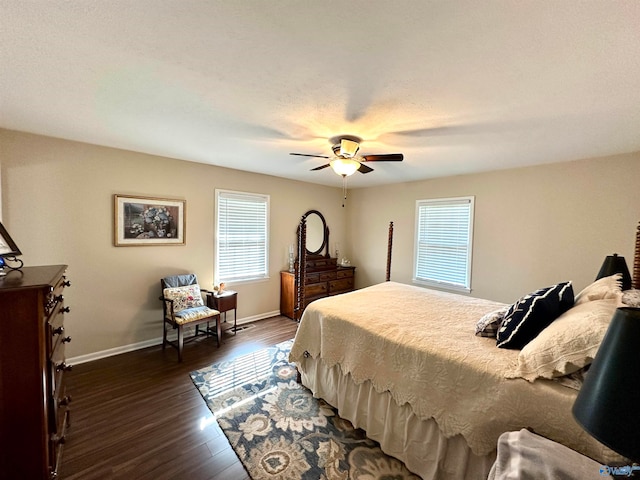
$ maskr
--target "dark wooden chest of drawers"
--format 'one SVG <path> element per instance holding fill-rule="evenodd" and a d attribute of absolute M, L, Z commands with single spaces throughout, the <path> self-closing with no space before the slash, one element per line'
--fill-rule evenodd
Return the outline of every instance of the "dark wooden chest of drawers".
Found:
<path fill-rule="evenodd" d="M 71 339 L 64 333 L 64 316 L 70 309 L 64 305 L 64 289 L 70 285 L 65 276 L 66 265 L 25 267 L 20 271 L 11 271 L 0 278 L 0 446 L 0 477 L 10 479 L 53 479 L 57 477 L 68 421 L 70 397 L 65 394 L 64 372 L 69 369 L 65 362 L 65 346 Z"/>
<path fill-rule="evenodd" d="M 355 267 L 344 267 L 337 265 L 336 258 L 321 257 L 313 257 L 309 256 L 306 261 L 305 290 L 305 296 L 304 309 L 311 302 L 317 299 L 354 290 Z M 293 319 L 296 297 L 295 274 L 284 270 L 281 274 L 281 297 L 280 306 L 281 314 Z"/>

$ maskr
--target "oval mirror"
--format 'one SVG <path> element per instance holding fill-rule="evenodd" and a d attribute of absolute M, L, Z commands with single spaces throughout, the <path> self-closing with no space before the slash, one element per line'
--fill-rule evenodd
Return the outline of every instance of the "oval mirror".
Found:
<path fill-rule="evenodd" d="M 326 221 L 320 212 L 315 210 L 309 210 L 304 216 L 306 223 L 306 250 L 308 254 L 316 255 L 321 253 L 322 249 L 325 247 L 327 240 L 327 232 Z"/>

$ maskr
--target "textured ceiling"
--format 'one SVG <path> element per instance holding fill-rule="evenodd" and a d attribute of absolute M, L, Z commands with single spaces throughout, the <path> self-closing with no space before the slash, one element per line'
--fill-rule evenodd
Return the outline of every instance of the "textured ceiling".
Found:
<path fill-rule="evenodd" d="M 348 181 L 352 188 L 456 174 L 640 151 L 640 0 L 433 1 L 419 0 L 367 1 L 162 0 L 3 0 L 0 4 L 0 127 L 330 185 L 341 186 L 340 178 L 327 169 L 309 172 L 324 160 L 291 156 L 290 152 L 330 155 L 329 138 L 343 133 L 362 136 L 361 154 L 404 152 L 405 162 L 370 164 L 376 171 L 365 175 L 357 173 Z"/>

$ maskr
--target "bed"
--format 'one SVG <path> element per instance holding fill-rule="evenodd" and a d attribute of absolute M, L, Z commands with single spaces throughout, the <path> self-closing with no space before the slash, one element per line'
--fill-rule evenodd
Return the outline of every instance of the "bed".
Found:
<path fill-rule="evenodd" d="M 493 312 L 506 310 L 506 304 L 388 281 L 346 294 L 313 301 L 303 313 L 289 359 L 297 364 L 303 384 L 316 395 L 337 408 L 341 416 L 366 431 L 369 437 L 379 442 L 385 452 L 402 460 L 409 469 L 425 479 L 486 479 L 495 460 L 497 440 L 502 433 L 527 428 L 600 462 L 619 460 L 617 455 L 587 434 L 572 418 L 571 408 L 579 391 L 555 379 L 539 378 L 535 380 L 519 374 L 521 350 L 496 348 L 496 338 L 482 338 L 473 333 L 480 318 Z M 619 296 L 607 298 L 606 308 L 615 309 Z M 604 306 L 605 299 L 593 297 L 593 301 L 600 301 Z M 597 285 L 590 292 L 599 291 Z"/>

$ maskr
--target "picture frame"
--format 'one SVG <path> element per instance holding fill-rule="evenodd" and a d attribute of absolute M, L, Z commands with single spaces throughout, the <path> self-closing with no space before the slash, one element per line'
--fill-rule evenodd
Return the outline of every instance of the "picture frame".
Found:
<path fill-rule="evenodd" d="M 186 200 L 169 199 L 153 197 L 114 194 L 114 246 L 177 245 L 185 245 L 186 217 Z"/>
<path fill-rule="evenodd" d="M 13 240 L 8 233 L 4 226 L 0 222 L 0 257 L 14 257 L 22 254 L 21 252 Z"/>

